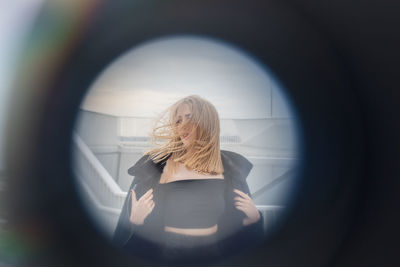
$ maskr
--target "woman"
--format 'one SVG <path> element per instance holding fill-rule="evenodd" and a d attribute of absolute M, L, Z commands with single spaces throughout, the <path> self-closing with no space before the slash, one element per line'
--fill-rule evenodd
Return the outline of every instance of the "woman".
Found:
<path fill-rule="evenodd" d="M 129 174 L 135 176 L 127 196 L 114 235 L 114 240 L 117 244 L 135 255 L 166 261 L 195 261 L 222 257 L 257 244 L 263 237 L 262 217 L 252 201 L 246 179 L 252 167 L 249 161 L 237 153 L 226 151 L 220 151 L 219 134 L 219 119 L 215 107 L 207 101 L 197 96 L 189 96 L 175 103 L 159 120 L 161 124 L 153 129 L 153 139 L 165 141 L 149 151 L 132 167 L 128 170 Z"/>

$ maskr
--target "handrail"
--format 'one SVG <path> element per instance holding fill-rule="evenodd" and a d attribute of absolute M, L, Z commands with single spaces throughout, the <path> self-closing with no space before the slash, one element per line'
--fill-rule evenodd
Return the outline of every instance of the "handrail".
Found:
<path fill-rule="evenodd" d="M 123 196 L 124 197 L 126 196 L 126 192 L 122 191 L 118 185 L 108 172 L 90 150 L 89 148 L 83 141 L 79 136 L 78 134 L 74 133 L 73 138 L 77 146 L 84 155 L 89 162 L 94 166 L 95 171 L 97 171 L 102 180 L 112 192 L 113 193 L 119 196 Z"/>
<path fill-rule="evenodd" d="M 78 181 L 84 181 L 91 189 L 97 200 L 104 206 L 118 209 L 122 207 L 127 193 L 121 190 L 119 186 L 100 162 L 94 154 L 79 136 L 75 132 L 73 137 L 74 145 L 73 150 L 74 156 L 74 172 Z"/>
<path fill-rule="evenodd" d="M 97 209 L 103 211 L 114 214 L 119 216 L 121 209 L 116 208 L 112 208 L 104 205 L 97 199 L 95 195 L 90 188 L 84 181 L 80 181 L 81 183 L 81 185 L 84 189 L 92 204 L 96 206 Z"/>
<path fill-rule="evenodd" d="M 78 183 L 83 191 L 83 195 L 87 208 L 89 208 L 88 212 L 93 216 L 96 222 L 103 226 L 104 233 L 108 235 L 111 238 L 116 227 L 121 210 L 120 208 L 113 208 L 102 204 L 90 187 L 83 179 L 79 179 Z"/>
<path fill-rule="evenodd" d="M 289 179 L 295 175 L 296 168 L 293 168 L 286 171 L 286 172 L 276 178 L 266 185 L 265 185 L 252 194 L 252 196 L 254 199 L 260 196 L 271 189 L 279 184 L 283 181 Z"/>

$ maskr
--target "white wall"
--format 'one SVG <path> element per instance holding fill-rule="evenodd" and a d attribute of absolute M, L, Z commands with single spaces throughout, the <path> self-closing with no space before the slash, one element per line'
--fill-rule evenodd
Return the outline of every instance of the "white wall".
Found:
<path fill-rule="evenodd" d="M 98 113 L 87 111 L 81 111 L 79 114 L 79 118 L 76 124 L 76 129 L 80 136 L 88 146 L 114 146 L 118 145 L 119 140 L 118 133 L 118 118 L 113 116 Z"/>

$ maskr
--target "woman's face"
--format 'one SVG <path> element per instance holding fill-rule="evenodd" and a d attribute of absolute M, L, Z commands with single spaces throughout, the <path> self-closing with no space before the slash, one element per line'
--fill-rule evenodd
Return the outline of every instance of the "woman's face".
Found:
<path fill-rule="evenodd" d="M 183 104 L 178 108 L 177 113 L 177 119 L 178 133 L 184 145 L 184 146 L 188 146 L 194 139 L 195 138 L 195 134 L 194 127 L 186 122 L 190 121 L 191 116 L 192 116 L 190 107 L 187 104 Z"/>

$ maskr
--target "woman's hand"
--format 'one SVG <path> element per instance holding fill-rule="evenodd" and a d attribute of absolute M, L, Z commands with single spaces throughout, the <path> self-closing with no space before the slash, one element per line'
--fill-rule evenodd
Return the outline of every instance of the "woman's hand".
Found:
<path fill-rule="evenodd" d="M 143 224 L 145 219 L 152 211 L 155 205 L 154 201 L 153 200 L 153 189 L 149 189 L 139 200 L 136 199 L 136 195 L 134 190 L 131 190 L 132 196 L 132 201 L 130 219 L 131 222 L 138 225 L 142 225 Z"/>
<path fill-rule="evenodd" d="M 236 208 L 236 209 L 240 210 L 245 213 L 247 217 L 243 220 L 243 225 L 248 225 L 257 222 L 260 218 L 260 214 L 253 201 L 248 195 L 241 191 L 237 189 L 232 190 L 237 194 L 240 195 L 234 198 L 235 202 L 234 204 Z"/>

